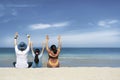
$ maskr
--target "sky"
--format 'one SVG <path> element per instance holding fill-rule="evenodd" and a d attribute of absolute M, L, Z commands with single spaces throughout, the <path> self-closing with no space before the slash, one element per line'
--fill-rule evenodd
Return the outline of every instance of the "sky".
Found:
<path fill-rule="evenodd" d="M 14 36 L 15 32 L 19 33 L 18 43 L 22 41 L 26 42 L 27 44 L 27 39 L 26 34 L 30 34 L 31 36 L 31 41 L 33 42 L 33 46 L 36 47 L 41 47 L 41 43 L 45 40 L 46 35 L 49 35 L 49 45 L 54 44 L 58 45 L 58 41 L 57 39 L 58 35 L 61 35 L 62 47 L 120 47 L 120 0 L 0 0 L 0 47 L 14 47 Z"/>

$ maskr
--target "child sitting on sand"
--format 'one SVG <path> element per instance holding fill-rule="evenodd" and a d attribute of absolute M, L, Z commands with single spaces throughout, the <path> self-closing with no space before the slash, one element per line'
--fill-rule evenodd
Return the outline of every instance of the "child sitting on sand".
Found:
<path fill-rule="evenodd" d="M 44 51 L 44 43 L 42 43 L 42 51 L 40 53 L 40 51 L 37 47 L 34 51 L 33 48 L 33 47 L 32 44 L 33 45 L 31 41 L 31 47 L 32 54 L 34 58 L 34 60 L 32 66 L 33 68 L 42 67 L 42 58 Z"/>

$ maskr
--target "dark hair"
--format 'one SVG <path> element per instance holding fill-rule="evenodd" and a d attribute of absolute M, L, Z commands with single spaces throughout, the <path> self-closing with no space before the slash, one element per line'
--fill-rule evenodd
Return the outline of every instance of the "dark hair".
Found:
<path fill-rule="evenodd" d="M 35 55 L 34 61 L 37 65 L 39 62 L 38 55 Z"/>
<path fill-rule="evenodd" d="M 57 50 L 56 45 L 51 45 L 50 49 L 52 50 L 55 55 L 57 52 Z"/>
<path fill-rule="evenodd" d="M 40 51 L 37 47 L 34 51 L 34 53 L 38 52 L 40 55 Z"/>
<path fill-rule="evenodd" d="M 34 53 L 38 52 L 38 54 L 35 54 L 34 62 L 37 64 L 39 63 L 39 59 L 38 56 L 40 53 L 40 51 L 37 47 L 34 51 Z"/>
<path fill-rule="evenodd" d="M 18 46 L 18 49 L 22 51 L 24 51 L 27 47 L 27 46 L 24 42 L 20 42 Z"/>

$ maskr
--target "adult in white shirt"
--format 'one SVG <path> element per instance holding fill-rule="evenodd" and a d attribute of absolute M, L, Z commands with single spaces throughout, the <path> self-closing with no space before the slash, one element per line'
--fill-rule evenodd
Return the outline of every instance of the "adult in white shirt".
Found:
<path fill-rule="evenodd" d="M 20 42 L 20 43 L 18 46 L 17 43 L 18 33 L 16 32 L 14 39 L 15 50 L 16 56 L 16 63 L 14 63 L 16 68 L 27 68 L 31 66 L 32 64 L 33 63 L 28 64 L 28 58 L 27 58 L 29 50 L 30 50 L 30 35 L 27 35 L 28 40 L 28 44 L 27 46 L 24 42 Z"/>

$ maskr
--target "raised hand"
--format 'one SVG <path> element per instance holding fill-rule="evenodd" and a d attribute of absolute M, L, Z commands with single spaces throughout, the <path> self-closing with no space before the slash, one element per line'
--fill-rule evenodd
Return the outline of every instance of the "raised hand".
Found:
<path fill-rule="evenodd" d="M 18 37 L 18 31 L 17 33 L 16 31 L 15 36 L 14 38 L 17 39 Z"/>
<path fill-rule="evenodd" d="M 46 40 L 49 40 L 49 36 L 47 34 L 46 36 Z"/>
<path fill-rule="evenodd" d="M 31 35 L 27 34 L 27 37 L 30 38 L 30 36 Z"/>
<path fill-rule="evenodd" d="M 59 34 L 58 39 L 60 42 L 61 37 Z"/>

